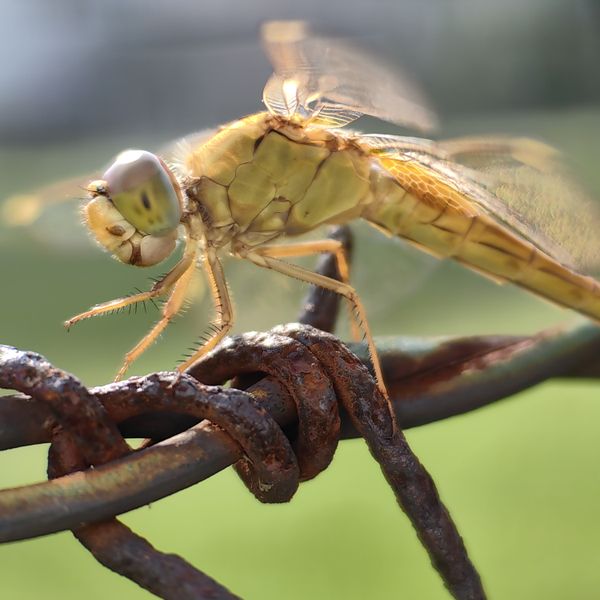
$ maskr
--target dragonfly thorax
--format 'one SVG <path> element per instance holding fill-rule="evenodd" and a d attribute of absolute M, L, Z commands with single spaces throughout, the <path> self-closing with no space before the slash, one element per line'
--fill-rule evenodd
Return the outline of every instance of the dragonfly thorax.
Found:
<path fill-rule="evenodd" d="M 264 113 L 258 113 L 227 125 L 205 143 L 191 149 L 180 165 L 186 182 L 185 191 L 192 204 L 196 204 L 204 222 L 204 234 L 209 243 L 219 247 L 229 242 L 249 248 L 270 242 L 279 237 L 301 235 L 327 223 L 344 222 L 361 215 L 364 204 L 370 201 L 370 175 L 371 161 L 351 138 L 322 128 L 303 127 L 290 120 Z"/>

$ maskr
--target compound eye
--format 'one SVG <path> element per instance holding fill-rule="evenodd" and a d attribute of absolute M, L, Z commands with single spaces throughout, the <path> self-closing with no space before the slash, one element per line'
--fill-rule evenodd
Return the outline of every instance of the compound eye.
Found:
<path fill-rule="evenodd" d="M 124 218 L 139 231 L 146 234 L 161 236 L 171 232 L 177 228 L 181 215 L 181 206 L 175 180 L 164 163 L 152 153 L 140 150 L 127 150 L 119 154 L 102 178 L 106 183 L 107 195 Z"/>

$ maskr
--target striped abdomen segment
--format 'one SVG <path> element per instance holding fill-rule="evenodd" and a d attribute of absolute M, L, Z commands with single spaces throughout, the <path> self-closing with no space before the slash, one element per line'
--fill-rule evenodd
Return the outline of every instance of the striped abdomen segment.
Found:
<path fill-rule="evenodd" d="M 363 213 L 363 218 L 389 233 L 406 239 L 439 257 L 450 257 L 500 282 L 510 281 L 555 303 L 572 309 L 600 321 L 600 284 L 593 278 L 579 274 L 566 267 L 486 214 L 466 196 L 422 166 L 413 163 L 382 159 L 385 170 L 373 169 L 372 181 L 374 201 Z"/>

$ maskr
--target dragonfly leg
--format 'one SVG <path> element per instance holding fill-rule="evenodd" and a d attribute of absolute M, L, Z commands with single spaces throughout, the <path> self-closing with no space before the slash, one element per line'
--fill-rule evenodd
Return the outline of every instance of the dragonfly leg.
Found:
<path fill-rule="evenodd" d="M 234 318 L 232 305 L 222 267 L 214 249 L 209 247 L 203 257 L 203 266 L 206 273 L 217 315 L 210 328 L 210 332 L 203 344 L 187 359 L 176 368 L 181 373 L 211 350 L 225 337 L 232 327 Z"/>
<path fill-rule="evenodd" d="M 343 243 L 338 240 L 330 239 L 303 242 L 281 245 L 267 245 L 256 248 L 255 252 L 260 255 L 275 258 L 282 258 L 306 256 L 321 253 L 332 253 L 335 257 L 341 280 L 344 284 L 349 285 L 350 281 L 349 274 L 349 265 L 346 251 Z M 349 305 L 350 311 L 350 320 L 352 337 L 354 341 L 361 341 L 363 333 L 354 315 L 352 305 Z"/>
<path fill-rule="evenodd" d="M 187 291 L 196 266 L 197 246 L 190 246 L 190 250 L 178 264 L 183 263 L 185 257 L 185 270 L 179 272 L 176 281 L 170 285 L 172 289 L 169 297 L 162 308 L 162 316 L 154 326 L 125 356 L 124 361 L 116 376 L 115 381 L 122 379 L 131 364 L 154 342 L 180 310 L 185 300 Z"/>
<path fill-rule="evenodd" d="M 389 398 L 383 379 L 381 367 L 376 349 L 368 323 L 363 305 L 356 291 L 347 283 L 336 280 L 311 271 L 299 266 L 261 253 L 262 248 L 249 252 L 240 254 L 239 257 L 248 259 L 258 266 L 272 270 L 308 283 L 313 284 L 332 291 L 341 295 L 349 301 L 353 310 L 353 314 L 365 336 L 379 389 L 385 398 Z"/>
<path fill-rule="evenodd" d="M 171 271 L 158 281 L 154 285 L 151 290 L 125 297 L 112 300 L 94 306 L 90 309 L 71 318 L 64 322 L 64 325 L 67 329 L 76 323 L 85 319 L 122 309 L 137 303 L 160 297 L 168 293 L 189 267 L 193 259 L 190 255 L 184 255 Z"/>

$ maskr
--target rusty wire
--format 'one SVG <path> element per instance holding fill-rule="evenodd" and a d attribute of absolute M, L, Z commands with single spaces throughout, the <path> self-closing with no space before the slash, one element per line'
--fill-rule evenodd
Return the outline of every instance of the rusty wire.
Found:
<path fill-rule="evenodd" d="M 311 328 L 297 325 L 232 338 L 187 374 L 157 373 L 89 390 L 36 354 L 0 348 L 0 386 L 21 391 L 29 396 L 8 396 L 0 400 L 0 448 L 51 441 L 48 482 L 0 492 L 0 540 L 9 541 L 70 528 L 99 561 L 163 598 L 235 598 L 225 588 L 178 557 L 161 553 L 112 517 L 193 484 L 233 463 L 252 492 L 265 502 L 288 501 L 300 481 L 316 476 L 331 460 L 339 435 L 364 437 L 451 593 L 458 598 L 484 598 L 483 590 L 454 525 L 440 501 L 430 477 L 415 458 L 364 366 L 335 338 Z M 597 329 L 583 326 L 578 329 L 545 333 L 538 336 L 456 339 L 412 350 L 401 344 L 380 351 L 396 419 L 405 428 L 471 410 L 552 376 L 597 375 L 598 366 L 582 358 L 598 355 L 600 336 Z M 337 313 L 337 296 L 313 290 L 301 320 L 331 330 Z M 122 436 L 151 437 L 152 441 L 143 451 L 131 453 Z M 325 256 L 319 270 L 332 276 L 335 263 Z M 233 377 L 233 388 L 224 389 L 198 383 L 220 383 Z M 66 474 L 95 465 L 83 478 Z M 289 442 L 281 429 L 298 432 Z"/>

